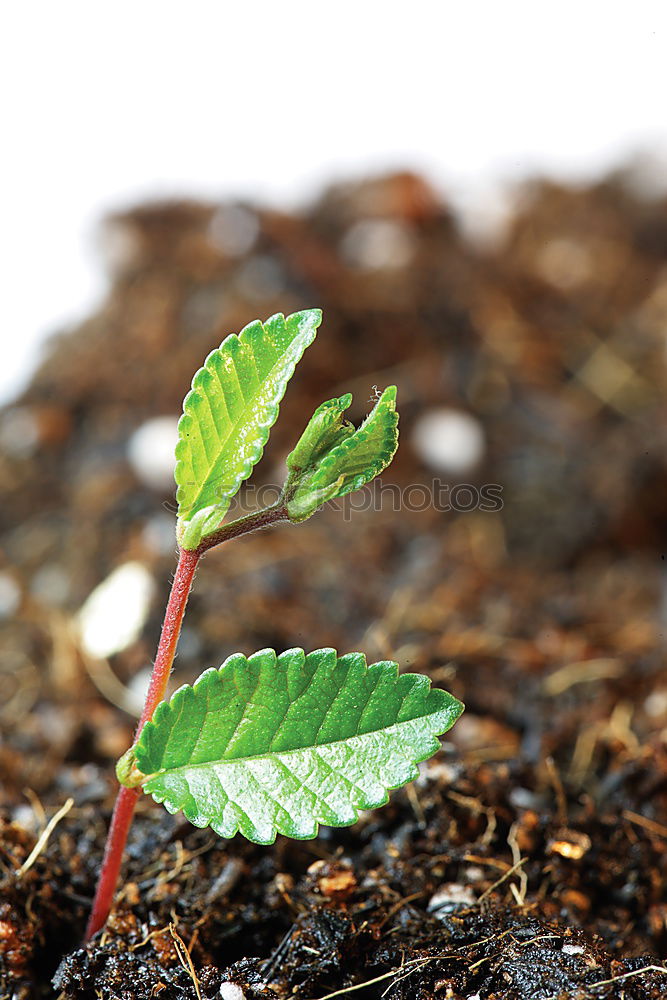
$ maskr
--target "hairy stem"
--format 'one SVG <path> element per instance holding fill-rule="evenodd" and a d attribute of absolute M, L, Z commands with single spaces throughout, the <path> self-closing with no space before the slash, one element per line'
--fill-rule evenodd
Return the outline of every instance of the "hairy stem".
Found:
<path fill-rule="evenodd" d="M 168 601 L 156 656 L 142 714 L 136 730 L 135 741 L 165 694 L 172 666 L 187 602 L 200 554 L 181 550 Z M 110 911 L 123 853 L 135 806 L 141 790 L 121 787 L 117 796 L 107 840 L 95 897 L 86 932 L 86 940 L 95 934 L 104 924 Z"/>
<path fill-rule="evenodd" d="M 135 735 L 135 743 L 144 726 L 152 717 L 157 706 L 165 697 L 187 602 L 199 560 L 205 552 L 224 541 L 287 519 L 285 508 L 280 504 L 255 512 L 225 525 L 208 537 L 194 550 L 179 549 L 179 558 L 168 601 L 160 638 L 143 710 Z M 110 911 L 135 806 L 141 792 L 140 788 L 120 787 L 114 808 L 94 900 L 85 936 L 86 941 L 103 927 Z"/>
<path fill-rule="evenodd" d="M 141 789 L 132 789 L 121 786 L 117 795 L 107 838 L 104 855 L 92 908 L 85 933 L 85 940 L 88 940 L 104 926 L 112 904 L 124 850 L 136 803 L 141 793 Z"/>
<path fill-rule="evenodd" d="M 289 520 L 286 508 L 281 498 L 275 505 L 255 511 L 236 520 L 223 525 L 215 532 L 207 536 L 194 551 L 200 555 L 223 542 L 276 523 Z"/>

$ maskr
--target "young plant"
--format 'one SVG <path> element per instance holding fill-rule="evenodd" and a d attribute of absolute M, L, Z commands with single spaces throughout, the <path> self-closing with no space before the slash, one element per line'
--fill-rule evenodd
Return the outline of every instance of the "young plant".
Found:
<path fill-rule="evenodd" d="M 464 708 L 446 691 L 431 689 L 427 676 L 398 673 L 397 664 L 387 660 L 368 666 L 362 652 L 338 656 L 334 649 L 274 651 L 268 648 L 252 655 L 234 654 L 164 701 L 187 600 L 199 559 L 218 544 L 271 524 L 306 520 L 327 502 L 366 485 L 391 462 L 398 440 L 395 386 L 387 388 L 358 430 L 343 418 L 351 402 L 350 394 L 324 402 L 315 412 L 287 460 L 288 475 L 277 503 L 233 521 L 223 522 L 231 500 L 260 459 L 288 381 L 322 320 L 319 309 L 249 323 L 239 336 L 231 335 L 205 359 L 184 402 L 176 451 L 178 561 L 145 704 L 133 745 L 117 763 L 119 789 L 87 933 L 88 939 L 104 925 L 110 909 L 135 804 L 143 791 L 174 813 L 181 810 L 190 822 L 229 838 L 240 832 L 254 843 L 272 844 L 278 832 L 294 838 L 314 838 L 320 823 L 339 827 L 355 822 L 359 811 L 387 803 L 388 791 L 414 779 L 418 764 L 439 749 L 438 736 L 450 729 Z"/>

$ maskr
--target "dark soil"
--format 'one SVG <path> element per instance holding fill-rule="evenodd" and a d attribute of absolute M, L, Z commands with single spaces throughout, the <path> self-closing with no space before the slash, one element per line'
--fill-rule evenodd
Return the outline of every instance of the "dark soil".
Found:
<path fill-rule="evenodd" d="M 495 248 L 474 247 L 421 179 L 402 174 L 332 191 L 298 218 L 247 206 L 161 205 L 142 207 L 106 224 L 111 287 L 105 304 L 85 324 L 56 338 L 25 395 L 1 412 L 0 717 L 0 997 L 17 998 L 309 998 L 496 1000 L 645 1000 L 667 996 L 667 675 L 665 669 L 667 204 L 642 198 L 623 175 L 582 191 L 537 184 L 525 193 L 507 233 Z M 442 405 L 469 413 L 483 431 L 486 451 L 474 469 L 442 481 L 502 486 L 502 511 L 391 510 L 325 511 L 302 526 L 269 530 L 208 555 L 197 578 L 175 673 L 179 684 L 238 649 L 335 646 L 425 672 L 464 701 L 468 710 L 414 784 L 347 830 L 322 830 L 317 840 L 264 847 L 219 839 L 143 801 L 133 828 L 122 885 L 108 927 L 85 950 L 80 945 L 114 795 L 113 762 L 132 740 L 131 680 L 152 657 L 174 560 L 170 487 L 151 487 L 128 460 L 128 440 L 144 420 L 178 413 L 187 382 L 209 349 L 253 317 L 318 304 L 326 311 L 323 329 L 290 388 L 257 480 L 274 483 L 283 457 L 317 403 L 350 388 L 360 418 L 375 384 L 398 383 L 403 446 L 383 482 L 432 487 L 433 474 L 412 434 L 421 415 Z M 159 585 L 138 639 L 108 660 L 95 660 L 81 644 L 76 615 L 92 588 L 128 560 L 143 563 Z M 47 822 L 70 797 L 74 802 L 26 870 L 20 871 Z M 385 264 L 370 267 L 379 231 Z"/>

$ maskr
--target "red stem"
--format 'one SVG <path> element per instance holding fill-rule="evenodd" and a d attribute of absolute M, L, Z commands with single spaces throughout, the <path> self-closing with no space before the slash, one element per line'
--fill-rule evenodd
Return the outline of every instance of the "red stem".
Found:
<path fill-rule="evenodd" d="M 143 710 L 135 735 L 135 742 L 146 722 L 150 720 L 158 704 L 164 699 L 188 598 L 201 552 L 180 549 L 178 562 L 168 602 L 157 652 Z M 121 786 L 116 799 L 95 897 L 84 939 L 89 940 L 105 923 L 111 908 L 126 841 L 136 803 L 141 793 L 141 788 L 132 789 Z"/>
<path fill-rule="evenodd" d="M 87 941 L 103 927 L 109 914 L 113 900 L 125 846 L 136 803 L 141 793 L 141 789 L 132 789 L 121 786 L 117 795 L 106 843 L 104 855 L 92 908 L 87 926 L 84 940 Z"/>
<path fill-rule="evenodd" d="M 152 717 L 157 706 L 165 697 L 187 602 L 199 560 L 206 551 L 224 541 L 288 519 L 285 507 L 279 502 L 273 507 L 257 511 L 224 525 L 216 532 L 207 537 L 196 550 L 184 550 L 179 547 L 179 558 L 170 593 L 159 643 L 143 710 L 135 735 L 135 743 L 144 726 Z M 142 789 L 121 786 L 115 803 L 94 901 L 86 931 L 85 940 L 89 940 L 105 923 L 111 908 L 127 838 L 135 806 Z"/>
<path fill-rule="evenodd" d="M 150 720 L 158 704 L 164 699 L 166 692 L 187 603 L 196 570 L 201 554 L 197 551 L 187 551 L 179 548 L 179 557 L 167 605 L 159 643 L 142 714 L 135 735 L 135 743 L 146 722 Z"/>

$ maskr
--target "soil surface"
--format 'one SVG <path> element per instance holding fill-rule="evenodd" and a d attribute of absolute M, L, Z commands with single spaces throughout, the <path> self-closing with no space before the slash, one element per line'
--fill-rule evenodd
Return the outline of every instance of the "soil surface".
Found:
<path fill-rule="evenodd" d="M 667 673 L 665 669 L 667 514 L 667 203 L 639 195 L 633 177 L 620 174 L 585 190 L 538 182 L 523 191 L 507 229 L 491 244 L 475 245 L 422 179 L 404 174 L 333 188 L 305 213 L 291 216 L 249 205 L 184 203 L 144 206 L 107 221 L 101 237 L 110 279 L 107 299 L 87 322 L 54 338 L 27 391 L 0 413 L 0 729 L 0 996 L 20 1000 L 325 998 L 349 995 L 360 1000 L 645 1000 L 667 996 Z M 254 318 L 314 305 L 324 308 L 323 329 L 293 378 L 255 483 L 282 483 L 281 462 L 318 402 L 349 389 L 355 393 L 354 419 L 367 413 L 374 386 L 398 383 L 402 444 L 382 483 L 403 492 L 366 491 L 364 509 L 327 509 L 302 526 L 273 528 L 208 554 L 196 579 L 174 675 L 174 687 L 238 650 L 333 647 L 397 660 L 403 669 L 424 672 L 465 702 L 468 709 L 415 783 L 347 830 L 323 829 L 316 840 L 261 847 L 197 830 L 142 801 L 128 847 L 123 880 L 108 927 L 85 948 L 80 946 L 114 796 L 113 762 L 131 742 L 138 692 L 156 644 L 175 554 L 172 488 L 153 418 L 175 418 L 192 373 L 223 336 Z M 136 617 L 134 634 L 105 652 L 90 642 L 88 595 L 115 570 L 128 566 L 156 585 L 105 611 L 113 623 Z M 498 486 L 502 509 L 483 509 L 474 499 L 486 484 Z M 452 412 L 468 422 L 451 444 Z M 456 501 L 423 504 L 424 492 Z M 140 428 L 157 433 L 142 446 Z"/>

